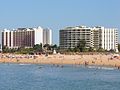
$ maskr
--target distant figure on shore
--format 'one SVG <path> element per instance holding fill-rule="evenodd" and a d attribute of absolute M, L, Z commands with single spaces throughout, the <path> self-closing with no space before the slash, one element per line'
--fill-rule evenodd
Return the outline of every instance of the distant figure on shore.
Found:
<path fill-rule="evenodd" d="M 17 59 L 17 62 L 19 62 L 19 59 Z"/>
<path fill-rule="evenodd" d="M 120 69 L 120 66 L 118 66 L 118 69 Z"/>
<path fill-rule="evenodd" d="M 95 61 L 92 61 L 93 64 L 95 64 Z"/>
<path fill-rule="evenodd" d="M 89 65 L 88 64 L 87 60 L 86 62 L 85 60 L 85 66 Z"/>

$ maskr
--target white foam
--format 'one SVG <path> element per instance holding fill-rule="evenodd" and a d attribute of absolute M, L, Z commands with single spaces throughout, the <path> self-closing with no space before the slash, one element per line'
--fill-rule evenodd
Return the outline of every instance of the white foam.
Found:
<path fill-rule="evenodd" d="M 30 64 L 18 64 L 21 65 L 32 65 Z"/>
<path fill-rule="evenodd" d="M 86 66 L 89 68 L 99 69 L 110 70 L 115 70 L 117 68 L 110 67 L 106 67 L 94 66 Z"/>

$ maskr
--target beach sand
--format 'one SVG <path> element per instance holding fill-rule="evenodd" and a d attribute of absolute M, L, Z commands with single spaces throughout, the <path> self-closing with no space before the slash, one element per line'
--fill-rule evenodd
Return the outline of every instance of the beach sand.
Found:
<path fill-rule="evenodd" d="M 109 66 L 120 67 L 120 59 L 118 58 L 114 58 L 113 55 L 101 55 L 103 54 L 97 55 L 68 55 L 58 54 L 56 55 L 47 55 L 49 56 L 41 55 L 33 57 L 34 56 L 32 56 L 28 58 L 28 57 L 26 58 L 25 56 L 27 55 L 1 55 L 0 59 L 0 63 L 25 63 L 40 64 L 61 64 L 59 65 L 69 64 L 84 65 L 96 65 L 105 66 Z"/>

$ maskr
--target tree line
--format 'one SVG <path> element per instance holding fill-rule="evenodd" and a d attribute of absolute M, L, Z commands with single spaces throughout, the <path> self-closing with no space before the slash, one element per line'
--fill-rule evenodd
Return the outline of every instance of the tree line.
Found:
<path fill-rule="evenodd" d="M 2 49 L 2 53 L 9 53 L 22 54 L 31 54 L 40 53 L 38 54 L 46 53 L 47 52 L 52 53 L 54 49 L 57 50 L 60 48 L 55 44 L 54 45 L 44 44 L 46 45 L 39 44 L 34 45 L 33 47 L 29 48 L 24 47 L 14 48 L 8 48 L 7 46 L 3 46 Z"/>
<path fill-rule="evenodd" d="M 31 54 L 40 53 L 38 54 L 45 53 L 53 53 L 53 50 L 56 50 L 58 52 L 63 52 L 61 53 L 70 52 L 115 52 L 115 51 L 111 49 L 111 50 L 108 51 L 103 49 L 104 48 L 96 48 L 98 49 L 91 47 L 87 46 L 86 41 L 84 40 L 80 40 L 77 45 L 78 46 L 73 47 L 75 48 L 62 49 L 58 46 L 56 44 L 52 45 L 47 44 L 43 45 L 41 44 L 37 44 L 30 48 L 23 47 L 15 48 L 9 48 L 5 46 L 3 46 L 2 51 L 4 53 L 9 53 L 24 54 Z M 120 44 L 118 44 L 118 49 L 120 52 Z"/>

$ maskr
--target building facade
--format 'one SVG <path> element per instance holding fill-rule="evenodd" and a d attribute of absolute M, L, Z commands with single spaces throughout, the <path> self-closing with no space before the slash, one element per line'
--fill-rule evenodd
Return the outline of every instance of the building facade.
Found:
<path fill-rule="evenodd" d="M 60 48 L 62 49 L 75 48 L 78 44 L 81 41 L 79 40 L 84 40 L 86 43 L 86 48 L 92 47 L 93 48 L 97 49 L 102 48 L 109 51 L 110 49 L 111 51 L 111 49 L 116 51 L 117 53 L 118 49 L 118 34 L 117 30 L 118 32 L 117 28 L 112 28 L 96 27 L 91 27 L 81 26 L 77 26 L 75 27 L 68 27 L 63 29 L 59 31 L 60 36 L 59 38 L 60 40 L 59 45 L 60 43 Z"/>
<path fill-rule="evenodd" d="M 81 40 L 85 40 L 87 45 L 88 46 L 92 46 L 91 41 L 91 28 L 84 27 L 84 30 L 82 26 L 82 28 L 80 27 L 68 27 L 62 30 L 60 30 L 60 47 L 65 49 L 68 48 L 75 48 L 73 47 L 77 46 L 78 42 Z"/>
<path fill-rule="evenodd" d="M 46 30 L 45 29 L 41 28 L 42 27 L 39 27 L 35 28 L 19 28 L 15 30 L 10 30 L 4 29 L 6 30 L 2 31 L 2 46 L 7 46 L 8 48 L 12 48 L 27 47 L 32 47 L 37 44 L 41 44 L 40 43 L 44 45 L 45 44 L 50 44 L 51 46 L 52 42 L 52 37 L 51 39 L 52 35 L 52 31 L 48 29 L 47 30 L 48 31 L 51 31 L 50 32 L 49 34 L 49 32 L 46 34 L 48 35 L 46 39 L 44 39 L 45 37 L 44 33 Z"/>
<path fill-rule="evenodd" d="M 50 44 L 51 46 L 52 42 L 52 30 L 47 28 L 43 30 L 43 44 Z"/>

